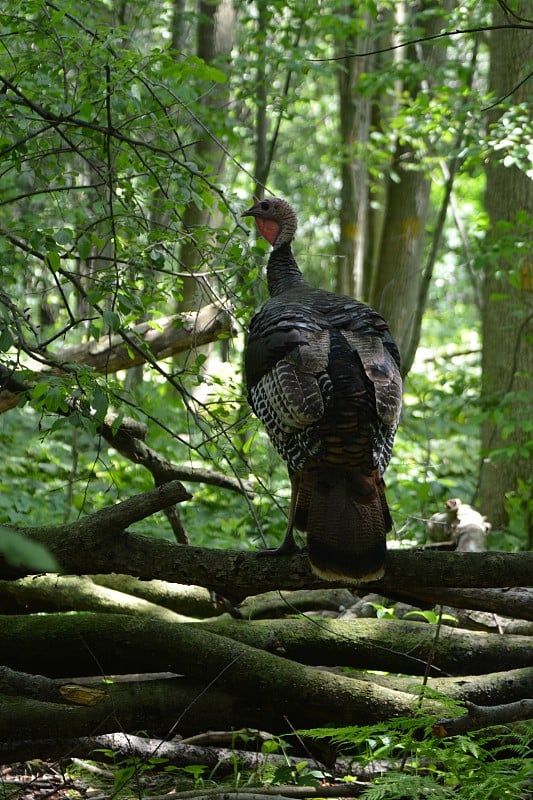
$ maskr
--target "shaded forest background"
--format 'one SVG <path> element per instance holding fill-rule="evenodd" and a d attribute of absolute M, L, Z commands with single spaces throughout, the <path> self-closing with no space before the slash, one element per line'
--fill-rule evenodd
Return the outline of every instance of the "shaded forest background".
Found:
<path fill-rule="evenodd" d="M 119 13 L 97 4 L 83 20 L 70 7 L 24 2 L 5 18 L 3 37 L 1 340 L 4 377 L 32 384 L 23 404 L 2 418 L 5 481 L 18 489 L 1 493 L 5 521 L 64 521 L 151 485 L 150 476 L 107 449 L 96 431 L 109 411 L 148 423 L 150 445 L 186 470 L 214 466 L 228 476 L 261 481 L 253 509 L 226 491 L 196 487 L 194 502 L 181 509 L 195 544 L 231 540 L 246 547 L 279 530 L 279 514 L 272 513 L 271 491 L 285 485 L 284 473 L 244 404 L 240 370 L 243 328 L 266 293 L 261 268 L 265 255 L 262 242 L 255 244 L 238 216 L 255 192 L 272 191 L 290 199 L 300 213 L 298 259 L 311 282 L 357 295 L 384 313 L 400 346 L 406 380 L 404 417 L 388 479 L 399 541 L 421 539 L 424 516 L 451 495 L 476 504 L 492 523 L 498 548 L 529 548 L 531 428 L 527 394 L 530 387 L 530 239 L 531 183 L 526 174 L 531 130 L 526 81 L 529 33 L 518 9 L 505 12 L 497 3 L 336 6 L 253 4 L 237 8 L 221 3 L 123 6 Z M 227 316 L 216 345 L 168 360 L 147 352 L 140 324 L 155 335 L 169 316 L 185 309 L 196 311 L 212 303 Z M 69 347 L 94 342 L 102 351 L 114 335 L 145 365 L 124 372 L 127 363 L 72 363 Z M 438 32 L 453 28 L 477 29 L 475 33 L 441 38 Z M 508 28 L 484 33 L 490 21 Z"/>
<path fill-rule="evenodd" d="M 86 674 L 66 613 L 36 616 L 31 612 L 75 610 L 96 662 L 105 672 L 163 672 L 170 656 L 142 625 L 154 651 L 153 664 L 127 649 L 126 665 L 111 643 L 122 624 L 115 615 L 162 614 L 132 603 L 133 595 L 173 610 L 157 624 L 170 626 L 223 613 L 207 593 L 169 601 L 172 575 L 223 594 L 231 610 L 257 590 L 318 588 L 301 559 L 270 569 L 254 562 L 253 551 L 281 541 L 290 491 L 286 471 L 246 404 L 241 368 L 244 333 L 251 314 L 267 296 L 264 269 L 268 249 L 239 217 L 255 193 L 283 195 L 299 213 L 296 257 L 310 283 L 359 297 L 384 314 L 401 349 L 405 386 L 403 415 L 386 481 L 395 526 L 389 548 L 407 549 L 457 535 L 457 500 L 474 507 L 483 549 L 520 554 L 514 561 L 445 561 L 424 561 L 424 574 L 394 551 L 387 583 L 373 601 L 385 623 L 396 601 L 440 603 L 531 619 L 531 595 L 499 600 L 456 594 L 451 590 L 528 584 L 526 552 L 533 549 L 532 297 L 531 52 L 533 22 L 526 2 L 267 2 L 233 3 L 228 0 L 83 4 L 14 0 L 0 19 L 0 548 L 0 594 L 7 668 L 56 680 Z M 185 688 L 183 707 L 225 672 L 225 656 L 203 632 L 179 645 L 196 682 Z M 153 594 L 119 578 L 73 585 L 24 575 L 58 570 L 76 575 L 116 572 L 165 581 Z M 220 689 L 216 701 L 234 724 L 253 725 L 253 715 L 231 716 L 229 698 L 246 674 L 274 667 L 238 650 L 243 670 Z M 22 720 L 13 739 L 36 738 L 52 709 L 7 705 L 7 714 Z M 428 640 L 420 657 L 455 675 L 483 669 L 435 652 Z M 50 636 L 65 659 L 60 670 L 22 642 L 40 635 Z M 368 701 L 383 708 L 375 719 L 357 707 L 364 723 L 400 715 L 409 705 L 400 696 L 392 714 L 383 693 Z M 492 672 L 526 668 L 525 640 L 506 661 L 491 660 Z M 280 698 L 298 680 L 311 692 L 312 676 L 303 672 L 275 678 Z M 346 607 L 349 597 L 322 596 L 313 608 Z M 29 696 L 28 682 L 7 679 L 2 691 Z M 154 684 L 150 703 L 168 703 L 168 688 Z M 237 629 L 217 627 L 212 630 L 239 648 Z M 124 696 L 124 725 L 142 726 Z M 93 728 L 89 715 L 72 727 L 72 737 Z M 297 718 L 296 726 L 327 724 L 324 716 Z M 59 756 L 68 732 L 58 715 L 62 743 L 46 751 Z M 39 746 L 3 751 L 28 758 Z M 277 735 L 280 726 L 264 707 L 261 713 Z M 394 673 L 409 670 L 395 661 L 380 666 Z M 176 557 L 176 544 L 190 543 L 187 556 Z M 56 685 L 40 687 L 54 705 Z M 202 666 L 205 653 L 213 653 L 211 671 Z M 206 708 L 199 724 L 215 725 Z M 426 594 L 412 597 L 418 577 Z M 371 669 L 373 657 L 353 668 Z M 160 724 L 172 726 L 172 709 Z M 263 647 L 251 638 L 241 647 Z"/>

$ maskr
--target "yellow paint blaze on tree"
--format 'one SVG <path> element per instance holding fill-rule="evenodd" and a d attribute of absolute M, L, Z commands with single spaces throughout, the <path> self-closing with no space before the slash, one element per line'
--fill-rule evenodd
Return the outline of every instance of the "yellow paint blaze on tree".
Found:
<path fill-rule="evenodd" d="M 356 239 L 358 234 L 358 227 L 356 223 L 349 223 L 343 226 L 343 236 L 348 239 Z"/>
<path fill-rule="evenodd" d="M 533 261 L 528 261 L 522 265 L 521 270 L 521 289 L 524 291 L 533 291 Z"/>
<path fill-rule="evenodd" d="M 421 233 L 421 225 L 420 220 L 416 217 L 406 217 L 402 222 L 401 226 L 402 234 L 412 239 L 420 237 Z"/>

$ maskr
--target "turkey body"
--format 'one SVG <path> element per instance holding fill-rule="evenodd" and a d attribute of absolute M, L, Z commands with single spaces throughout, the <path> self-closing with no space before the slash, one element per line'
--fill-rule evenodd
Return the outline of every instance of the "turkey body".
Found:
<path fill-rule="evenodd" d="M 393 526 L 385 497 L 383 475 L 388 464 L 401 407 L 401 381 L 399 373 L 399 354 L 383 317 L 360 301 L 310 286 L 299 272 L 288 240 L 273 249 L 269 259 L 267 274 L 271 298 L 251 320 L 245 354 L 245 369 L 249 402 L 287 466 L 292 486 L 291 506 L 286 537 L 279 551 L 288 551 L 294 547 L 293 526 L 307 533 L 309 561 L 314 572 L 327 579 L 343 579 L 354 582 L 376 579 L 383 575 L 386 552 L 386 534 Z"/>

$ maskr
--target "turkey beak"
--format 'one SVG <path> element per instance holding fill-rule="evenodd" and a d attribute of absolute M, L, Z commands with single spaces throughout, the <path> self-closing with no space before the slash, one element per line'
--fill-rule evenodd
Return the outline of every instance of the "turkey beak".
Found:
<path fill-rule="evenodd" d="M 255 217 L 258 215 L 258 211 L 257 206 L 261 199 L 254 195 L 253 199 L 254 201 L 254 205 L 249 209 L 241 214 L 242 217 L 248 216 L 252 216 Z"/>

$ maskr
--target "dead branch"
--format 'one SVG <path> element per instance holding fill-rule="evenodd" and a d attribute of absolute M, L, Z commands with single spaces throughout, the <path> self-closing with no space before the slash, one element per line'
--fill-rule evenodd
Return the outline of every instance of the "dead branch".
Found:
<path fill-rule="evenodd" d="M 90 575 L 93 583 L 116 590 L 118 592 L 137 597 L 190 618 L 206 618 L 216 616 L 224 610 L 223 605 L 216 600 L 208 590 L 203 587 L 154 580 L 150 581 L 142 581 L 137 578 L 122 574 Z"/>
<path fill-rule="evenodd" d="M 463 675 L 440 677 L 428 677 L 427 686 L 430 691 L 441 693 L 447 697 L 463 702 L 469 702 L 484 705 L 514 702 L 526 697 L 533 697 L 533 667 L 525 667 L 517 669 L 512 669 L 475 675 Z M 356 671 L 348 673 L 359 679 L 371 681 L 385 687 L 414 694 L 420 696 L 424 691 L 421 679 L 411 675 L 385 674 L 377 674 L 360 671 Z"/>
<path fill-rule="evenodd" d="M 132 673 L 172 671 L 210 680 L 235 657 L 240 658 L 231 671 L 237 680 L 249 653 L 268 655 L 260 665 L 262 671 L 250 677 L 241 676 L 244 683 L 236 689 L 246 695 L 248 685 L 256 698 L 261 693 L 262 679 L 266 684 L 271 680 L 268 670 L 297 663 L 313 666 L 347 666 L 359 669 L 376 669 L 422 676 L 431 658 L 430 675 L 469 674 L 527 668 L 531 663 L 531 641 L 529 637 L 489 634 L 443 629 L 436 645 L 434 627 L 413 622 L 382 620 L 356 620 L 349 622 L 330 620 L 237 621 L 220 618 L 212 622 L 177 622 L 169 611 L 166 616 L 87 612 L 81 611 L 75 615 L 60 613 L 37 615 L 1 616 L 0 642 L 5 664 L 12 669 L 52 676 L 94 674 L 95 669 L 113 675 Z M 54 642 L 53 648 L 42 648 L 38 643 L 44 640 Z M 224 687 L 226 678 L 220 677 L 219 685 Z M 214 649 L 218 654 L 215 659 L 210 652 Z M 283 681 L 291 676 L 281 673 Z M 325 699 L 322 704 L 327 715 Z"/>
<path fill-rule="evenodd" d="M 146 615 L 176 622 L 190 621 L 191 617 L 176 612 L 157 604 L 110 587 L 96 583 L 88 576 L 76 576 L 49 574 L 21 578 L 16 581 L 0 581 L 0 608 L 2 613 L 34 613 L 56 611 L 72 611 L 79 610 L 112 613 Z M 216 614 L 211 604 L 211 615 Z"/>
<path fill-rule="evenodd" d="M 233 748 L 218 746 L 214 744 L 203 746 L 182 742 L 177 739 L 167 741 L 121 733 L 102 734 L 98 736 L 82 737 L 70 739 L 44 739 L 12 743 L 9 748 L 9 760 L 29 760 L 45 753 L 46 759 L 62 759 L 67 752 L 70 757 L 87 758 L 98 761 L 107 761 L 108 757 L 104 751 L 113 750 L 115 759 L 130 758 L 164 758 L 170 764 L 181 767 L 197 764 L 205 765 L 211 769 L 216 768 L 218 774 L 230 774 L 234 772 L 236 763 L 244 770 L 260 770 L 266 767 L 280 767 L 301 764 L 305 759 L 278 754 L 265 754 L 258 752 L 239 749 L 240 740 L 237 732 L 231 731 Z M 314 761 L 308 761 L 308 768 L 316 769 L 321 766 Z M 252 733 L 245 728 L 242 732 L 249 740 Z M 0 742 L 0 757 L 3 748 Z"/>
<path fill-rule="evenodd" d="M 401 600 L 413 604 L 417 604 L 421 601 L 434 605 L 439 603 L 450 607 L 491 612 L 504 616 L 533 621 L 533 590 L 526 587 L 504 588 L 467 589 L 418 586 L 414 586 L 402 591 L 401 589 L 389 591 L 389 597 L 394 600 Z"/>
<path fill-rule="evenodd" d="M 88 542 L 95 536 L 103 535 L 107 542 L 104 549 L 129 525 L 144 519 L 157 512 L 191 497 L 179 481 L 172 481 L 149 491 L 128 499 L 115 505 L 102 509 L 75 522 L 50 528 L 32 529 L 21 529 L 11 525 L 4 525 L 6 529 L 16 531 L 37 540 L 42 536 L 46 539 L 54 540 L 59 552 L 64 552 L 66 561 L 59 555 L 59 563 L 66 563 L 69 559 L 67 552 L 72 552 L 70 546 L 73 537 Z M 36 570 L 27 570 L 22 567 L 13 567 L 6 563 L 4 558 L 0 556 L 0 579 L 12 580 L 28 574 L 35 574 Z M 84 574 L 89 570 L 85 569 L 77 574 Z M 101 553 L 103 560 L 105 560 L 105 553 Z M 106 569 L 92 572 L 106 572 Z M 128 570 L 117 570 L 123 572 Z"/>
<path fill-rule="evenodd" d="M 435 642 L 435 626 L 404 620 L 366 619 L 343 620 L 322 618 L 310 620 L 305 617 L 299 619 L 242 621 L 221 617 L 192 625 L 258 649 L 265 649 L 301 663 L 320 666 L 345 666 L 414 675 L 422 675 L 430 664 L 429 674 L 442 676 L 466 673 L 480 673 L 525 668 L 531 666 L 531 639 L 527 636 L 491 634 L 442 627 Z"/>
<path fill-rule="evenodd" d="M 81 364 L 92 367 L 98 373 L 109 374 L 144 363 L 151 358 L 160 360 L 216 340 L 222 334 L 232 334 L 234 329 L 230 313 L 220 305 L 210 304 L 194 312 L 189 312 L 139 324 L 133 327 L 129 335 L 137 340 L 139 346 L 134 349 L 128 345 L 120 334 L 103 338 L 96 342 L 91 342 L 63 349 L 51 355 L 47 350 L 45 363 L 34 361 L 25 366 L 38 373 L 55 374 L 64 371 L 64 365 Z M 17 376 L 4 367 L 0 375 L 0 414 L 18 405 L 20 394 L 31 389 L 31 383 L 18 380 Z"/>
<path fill-rule="evenodd" d="M 369 723 L 399 715 L 412 716 L 415 704 L 411 696 L 363 682 L 327 673 L 188 624 L 175 624 L 152 618 L 81 612 L 75 615 L 57 614 L 2 617 L 0 645 L 11 669 L 18 670 L 31 658 L 31 670 L 44 675 L 81 674 L 96 670 L 104 674 L 122 674 L 136 668 L 138 672 L 168 671 L 184 675 L 196 684 L 196 695 L 186 691 L 178 700 L 179 678 L 170 689 L 167 681 L 156 696 L 147 689 L 140 695 L 121 685 L 109 690 L 95 705 L 44 703 L 19 697 L 5 699 L 0 705 L 0 738 L 42 737 L 43 721 L 61 737 L 83 735 L 89 730 L 99 733 L 121 730 L 158 729 L 171 719 L 179 720 L 180 731 L 195 732 L 217 727 L 217 720 L 224 719 L 232 727 L 255 727 L 265 713 L 265 728 L 274 732 L 285 729 L 287 716 L 296 727 L 314 727 L 334 718 L 341 724 Z M 214 708 L 214 687 L 227 693 Z M 124 715 L 119 714 L 119 691 L 126 692 L 123 698 Z M 44 639 L 54 647 L 35 647 L 35 643 Z"/>
<path fill-rule="evenodd" d="M 106 420 L 100 427 L 100 432 L 109 445 L 126 458 L 136 464 L 140 464 L 150 472 L 157 487 L 171 480 L 179 480 L 183 477 L 200 481 L 245 494 L 249 491 L 249 485 L 245 482 L 219 472 L 207 470 L 182 470 L 145 443 L 146 428 L 133 420 L 126 419 L 115 429 L 112 420 Z M 177 508 L 173 506 L 164 510 L 178 544 L 189 544 L 189 539 L 183 525 Z"/>
<path fill-rule="evenodd" d="M 445 510 L 432 515 L 427 522 L 427 530 L 429 538 L 436 542 L 444 542 L 447 538 L 455 549 L 466 551 L 481 551 L 486 550 L 486 534 L 492 528 L 487 519 L 468 504 L 462 502 L 461 498 L 449 498 L 445 504 Z"/>
<path fill-rule="evenodd" d="M 65 526 L 17 529 L 22 533 L 45 545 L 57 559 L 64 574 L 124 573 L 148 580 L 157 579 L 205 587 L 237 603 L 248 596 L 273 590 L 349 587 L 345 582 L 326 582 L 312 574 L 304 552 L 284 557 L 251 552 L 222 550 L 173 544 L 124 531 L 125 526 L 164 507 L 188 498 L 188 494 L 179 482 L 172 482 L 145 494 Z M 533 553 L 396 551 L 388 552 L 385 578 L 366 587 L 384 595 L 398 590 L 409 591 L 412 586 L 480 587 L 531 586 L 533 581 Z M 32 570 L 8 568 L 0 562 L 0 579 L 10 580 L 32 574 Z"/>
<path fill-rule="evenodd" d="M 496 706 L 480 706 L 470 702 L 464 703 L 468 713 L 463 716 L 440 720 L 433 726 L 433 733 L 440 738 L 461 734 L 484 728 L 526 720 L 533 718 L 533 699 L 523 699 L 514 702 Z"/>
<path fill-rule="evenodd" d="M 153 476 L 155 484 L 159 485 L 172 480 L 183 480 L 204 483 L 233 491 L 242 494 L 252 494 L 253 490 L 249 481 L 238 479 L 215 470 L 187 467 L 186 468 L 171 462 L 145 443 L 146 429 L 136 421 L 125 418 L 117 428 L 113 425 L 113 420 L 106 421 L 100 428 L 100 432 L 106 441 L 123 456 L 134 463 L 143 465 Z"/>

